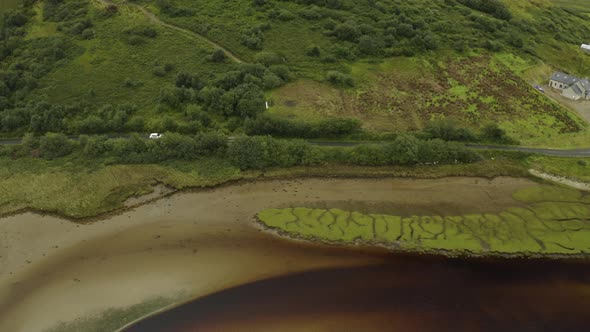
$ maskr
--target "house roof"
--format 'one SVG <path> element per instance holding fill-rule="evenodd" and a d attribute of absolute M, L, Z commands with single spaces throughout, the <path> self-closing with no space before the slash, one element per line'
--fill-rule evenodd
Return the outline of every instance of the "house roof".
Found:
<path fill-rule="evenodd" d="M 577 77 L 560 72 L 556 72 L 552 75 L 551 80 L 568 85 L 568 86 L 573 84 L 577 82 L 579 80 Z"/>
<path fill-rule="evenodd" d="M 582 44 L 581 46 L 581 50 L 582 49 L 586 51 L 590 51 L 590 45 L 584 44 Z"/>
<path fill-rule="evenodd" d="M 576 84 L 571 87 L 576 94 L 583 97 L 584 93 L 577 84 Z"/>
<path fill-rule="evenodd" d="M 579 81 L 579 83 L 586 91 L 590 91 L 590 80 L 586 79 L 583 79 Z"/>

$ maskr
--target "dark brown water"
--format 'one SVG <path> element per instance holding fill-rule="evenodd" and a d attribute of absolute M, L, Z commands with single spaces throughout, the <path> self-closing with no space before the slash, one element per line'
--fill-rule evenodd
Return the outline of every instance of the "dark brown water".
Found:
<path fill-rule="evenodd" d="M 204 297 L 158 315 L 146 319 L 128 328 L 127 332 L 146 331 L 379 331 L 590 331 L 590 261 L 586 261 L 512 260 L 479 261 L 425 257 L 407 257 L 391 256 L 383 265 L 311 271 L 254 282 Z"/>

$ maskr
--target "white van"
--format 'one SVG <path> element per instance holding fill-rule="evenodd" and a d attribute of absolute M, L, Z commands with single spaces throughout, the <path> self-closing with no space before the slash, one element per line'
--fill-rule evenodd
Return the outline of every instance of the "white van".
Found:
<path fill-rule="evenodd" d="M 149 139 L 158 139 L 162 137 L 162 134 L 156 133 L 152 133 L 149 135 Z"/>

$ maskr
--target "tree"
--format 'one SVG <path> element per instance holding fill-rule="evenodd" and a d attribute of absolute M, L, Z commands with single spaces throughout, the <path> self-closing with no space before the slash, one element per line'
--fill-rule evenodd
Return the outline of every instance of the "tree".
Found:
<path fill-rule="evenodd" d="M 83 143 L 82 151 L 84 155 L 91 158 L 95 158 L 103 155 L 111 150 L 111 146 L 107 136 L 88 136 L 85 140 L 84 145 Z"/>
<path fill-rule="evenodd" d="M 23 138 L 20 145 L 15 149 L 14 150 L 14 155 L 17 157 L 33 156 L 33 151 L 37 150 L 39 147 L 39 139 L 36 137 L 31 133 L 26 133 L 23 137 Z"/>
<path fill-rule="evenodd" d="M 443 119 L 433 120 L 428 123 L 424 131 L 428 134 L 429 138 L 438 138 L 447 141 L 458 141 L 471 142 L 476 140 L 475 136 L 469 129 L 457 127 L 456 122 L 450 119 Z"/>
<path fill-rule="evenodd" d="M 105 126 L 106 128 L 104 121 L 99 117 L 95 115 L 91 115 L 83 119 L 79 124 L 79 129 L 78 127 L 79 132 L 88 134 L 92 134 L 101 133 L 105 131 Z"/>
<path fill-rule="evenodd" d="M 386 157 L 391 164 L 411 165 L 415 164 L 419 161 L 419 157 L 420 141 L 413 136 L 409 135 L 399 135 L 393 143 L 388 144 L 385 149 Z"/>
<path fill-rule="evenodd" d="M 367 35 L 365 35 L 359 38 L 358 49 L 361 54 L 368 55 L 374 55 L 378 54 L 381 50 L 382 46 L 378 40 L 377 39 Z"/>
<path fill-rule="evenodd" d="M 337 71 L 328 71 L 326 75 L 326 77 L 327 81 L 334 85 L 336 85 L 342 87 L 350 87 L 354 86 L 354 82 L 351 76 Z"/>
<path fill-rule="evenodd" d="M 143 117 L 139 116 L 135 116 L 131 118 L 127 124 L 127 128 L 132 131 L 137 132 L 141 132 L 145 130 L 145 120 Z"/>
<path fill-rule="evenodd" d="M 283 81 L 275 74 L 271 71 L 269 70 L 264 74 L 263 79 L 263 85 L 264 89 L 271 89 L 279 87 L 283 85 Z"/>
<path fill-rule="evenodd" d="M 40 150 L 41 156 L 47 159 L 53 159 L 61 157 L 68 155 L 73 152 L 73 142 L 67 138 L 64 134 L 56 133 L 48 133 L 41 137 L 40 142 Z"/>
<path fill-rule="evenodd" d="M 306 52 L 307 55 L 311 57 L 320 57 L 321 55 L 321 51 L 320 47 L 316 46 L 311 46 Z"/>
<path fill-rule="evenodd" d="M 245 86 L 240 86 L 239 100 L 236 107 L 237 115 L 243 118 L 254 117 L 258 114 L 264 111 L 265 107 L 265 100 L 264 95 L 262 91 L 259 87 L 252 85 L 247 85 Z"/>
<path fill-rule="evenodd" d="M 482 130 L 482 140 L 495 143 L 504 144 L 512 144 L 514 145 L 519 143 L 516 140 L 508 136 L 506 132 L 495 123 L 490 123 L 485 126 Z"/>
<path fill-rule="evenodd" d="M 280 57 L 276 54 L 272 52 L 261 52 L 255 55 L 255 61 L 264 65 L 268 67 L 269 66 L 277 64 L 281 61 Z"/>
<path fill-rule="evenodd" d="M 346 41 L 356 41 L 360 35 L 359 29 L 356 23 L 352 21 L 347 21 L 347 22 L 337 25 L 333 32 L 334 36 L 341 40 Z"/>
<path fill-rule="evenodd" d="M 265 0 L 254 0 L 252 1 L 254 6 L 259 7 L 263 6 L 268 2 Z"/>
<path fill-rule="evenodd" d="M 246 136 L 242 136 L 235 139 L 231 142 L 227 153 L 228 157 L 233 164 L 243 170 L 252 169 L 264 169 L 267 165 L 267 153 L 265 145 L 266 145 L 266 138 L 258 136 L 252 137 Z"/>
<path fill-rule="evenodd" d="M 211 54 L 210 59 L 213 62 L 219 63 L 225 61 L 227 57 L 225 53 L 222 49 L 217 49 Z"/>
<path fill-rule="evenodd" d="M 186 72 L 180 72 L 176 75 L 175 80 L 176 87 L 182 88 L 180 87 L 188 88 L 192 87 L 192 75 Z"/>

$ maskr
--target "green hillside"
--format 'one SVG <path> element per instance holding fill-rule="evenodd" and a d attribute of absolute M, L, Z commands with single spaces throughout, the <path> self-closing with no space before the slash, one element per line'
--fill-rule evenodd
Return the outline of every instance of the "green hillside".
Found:
<path fill-rule="evenodd" d="M 511 136 L 527 145 L 582 145 L 590 136 L 587 124 L 572 111 L 535 92 L 530 83 L 542 83 L 555 68 L 580 76 L 590 76 L 590 57 L 578 50 L 580 42 L 590 41 L 590 29 L 583 2 L 541 1 L 514 4 L 510 1 L 452 0 L 437 2 L 422 0 L 401 1 L 303 0 L 206 1 L 168 0 L 127 2 L 95 0 L 28 0 L 24 10 L 9 12 L 3 17 L 0 75 L 0 135 L 14 136 L 29 132 L 99 133 L 163 131 L 190 133 L 209 130 L 241 133 L 244 121 L 267 113 L 274 118 L 311 123 L 341 117 L 358 119 L 367 133 L 421 131 L 436 119 L 447 118 L 476 133 L 487 124 L 496 123 Z M 264 109 L 267 99 L 271 105 L 269 112 Z"/>

